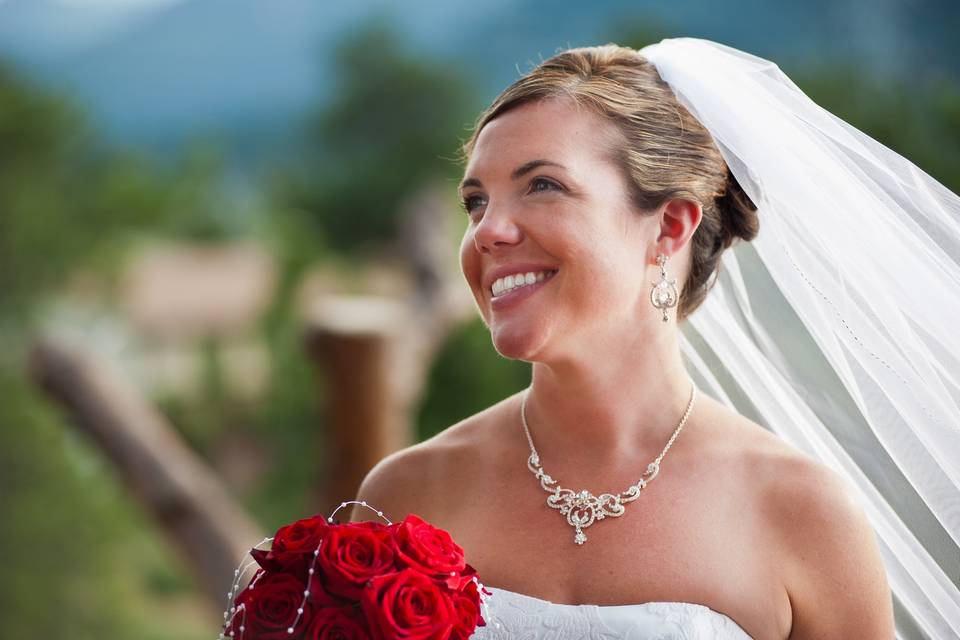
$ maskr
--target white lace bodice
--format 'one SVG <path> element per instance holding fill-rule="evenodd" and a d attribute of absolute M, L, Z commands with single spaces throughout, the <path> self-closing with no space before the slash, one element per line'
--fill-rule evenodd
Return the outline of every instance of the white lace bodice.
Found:
<path fill-rule="evenodd" d="M 677 602 L 656 602 L 613 606 L 557 604 L 546 600 L 487 585 L 485 587 L 492 595 L 484 595 L 483 609 L 486 626 L 477 628 L 470 640 L 733 640 L 753 640 L 733 619 L 700 604 Z"/>

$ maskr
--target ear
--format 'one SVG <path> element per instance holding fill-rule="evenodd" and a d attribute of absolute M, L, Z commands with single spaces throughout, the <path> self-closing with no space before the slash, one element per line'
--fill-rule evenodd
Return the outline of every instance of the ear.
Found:
<path fill-rule="evenodd" d="M 702 218 L 702 209 L 699 203 L 691 200 L 683 199 L 673 199 L 664 204 L 660 218 L 660 227 L 655 248 L 669 256 L 673 256 L 680 252 L 688 243 L 699 225 Z"/>

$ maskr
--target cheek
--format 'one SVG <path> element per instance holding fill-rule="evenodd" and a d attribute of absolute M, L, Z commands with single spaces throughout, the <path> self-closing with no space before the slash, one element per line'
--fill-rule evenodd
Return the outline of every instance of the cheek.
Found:
<path fill-rule="evenodd" d="M 609 282 L 616 271 L 614 257 L 611 253 L 611 239 L 603 230 L 587 225 L 577 225 L 566 228 L 560 228 L 555 236 L 557 246 L 562 248 L 563 261 L 567 263 L 572 278 L 583 284 L 592 283 L 600 287 L 605 282 Z"/>
<path fill-rule="evenodd" d="M 471 287 L 478 286 L 479 278 L 479 256 L 476 251 L 471 232 L 468 230 L 465 234 L 461 242 L 459 252 L 459 257 L 462 274 L 466 281 Z"/>
<path fill-rule="evenodd" d="M 583 306 L 601 310 L 609 310 L 621 303 L 626 303 L 637 295 L 637 291 L 642 289 L 643 272 L 639 267 L 642 263 L 642 255 L 636 257 L 630 253 L 633 249 L 625 246 L 619 238 L 602 233 L 592 233 L 580 238 L 566 255 L 568 281 L 575 291 L 574 295 L 581 301 Z"/>

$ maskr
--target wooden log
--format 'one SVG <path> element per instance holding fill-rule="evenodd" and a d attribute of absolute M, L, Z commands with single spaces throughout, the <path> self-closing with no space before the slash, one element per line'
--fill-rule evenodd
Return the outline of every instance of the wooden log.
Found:
<path fill-rule="evenodd" d="M 319 478 L 316 500 L 320 511 L 328 516 L 341 501 L 353 499 L 365 474 L 383 457 L 415 442 L 414 412 L 421 399 L 434 358 L 452 331 L 476 315 L 476 306 L 460 271 L 448 194 L 444 185 L 428 184 L 411 198 L 401 211 L 400 237 L 393 250 L 401 262 L 409 285 L 405 297 L 360 295 L 334 290 L 319 295 L 308 310 L 305 342 L 318 373 L 319 395 L 325 399 L 324 457 L 328 471 Z"/>
<path fill-rule="evenodd" d="M 46 338 L 33 345 L 28 362 L 30 376 L 66 409 L 75 424 L 97 444 L 118 470 L 125 485 L 156 520 L 183 560 L 186 568 L 198 579 L 213 606 L 222 611 L 227 603 L 226 595 L 234 578 L 234 571 L 249 549 L 264 539 L 263 531 L 223 485 L 215 472 L 191 449 L 163 416 L 151 406 L 132 384 L 103 358 L 83 347 Z"/>
<path fill-rule="evenodd" d="M 341 501 L 353 498 L 363 476 L 380 458 L 409 442 L 412 437 L 409 423 L 403 419 L 391 379 L 392 361 L 396 354 L 396 324 L 401 322 L 404 310 L 399 304 L 383 298 L 356 296 L 328 296 L 318 302 L 311 315 L 311 330 L 307 335 L 307 347 L 315 363 L 323 363 L 318 378 L 321 393 L 325 400 L 325 411 L 328 427 L 323 438 L 324 472 L 318 480 L 318 489 L 315 496 L 320 512 L 329 515 Z"/>

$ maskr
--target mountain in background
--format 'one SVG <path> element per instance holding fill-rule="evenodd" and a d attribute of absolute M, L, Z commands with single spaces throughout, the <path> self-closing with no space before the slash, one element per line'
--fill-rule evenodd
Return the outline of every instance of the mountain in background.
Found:
<path fill-rule="evenodd" d="M 337 88 L 330 55 L 340 39 L 372 16 L 386 15 L 414 52 L 458 65 L 477 82 L 479 93 L 489 99 L 519 74 L 560 48 L 607 42 L 631 33 L 707 37 L 777 61 L 788 73 L 794 64 L 840 59 L 882 74 L 960 73 L 960 54 L 951 25 L 960 26 L 960 3 L 881 0 L 784 0 L 776 3 L 730 0 L 721 6 L 699 0 L 675 0 L 670 3 L 613 0 L 544 3 L 533 0 L 460 3 L 432 0 L 404 3 L 402 12 L 385 0 L 358 0 L 350 4 L 309 0 L 170 0 L 126 11 L 43 0 L 0 0 L 0 56 L 39 84 L 69 93 L 90 112 L 94 124 L 112 141 L 161 153 L 175 152 L 196 137 L 212 139 L 224 147 L 231 161 L 253 166 L 271 154 L 281 153 L 302 127 L 306 115 L 323 104 Z"/>

